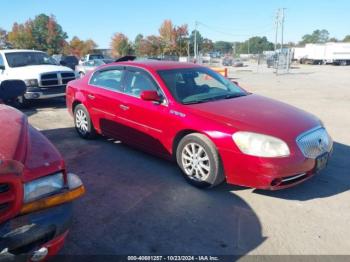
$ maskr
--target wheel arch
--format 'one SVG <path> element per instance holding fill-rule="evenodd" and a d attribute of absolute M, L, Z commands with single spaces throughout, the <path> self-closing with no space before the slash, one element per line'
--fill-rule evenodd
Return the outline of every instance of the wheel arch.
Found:
<path fill-rule="evenodd" d="M 172 149 L 172 157 L 175 161 L 176 159 L 176 154 L 177 148 L 181 140 L 186 136 L 190 134 L 196 133 L 201 134 L 205 136 L 210 140 L 211 140 L 214 145 L 216 146 L 213 140 L 209 135 L 204 132 L 198 131 L 200 130 L 190 129 L 186 129 L 179 131 L 175 136 L 174 140 L 173 138 Z"/>

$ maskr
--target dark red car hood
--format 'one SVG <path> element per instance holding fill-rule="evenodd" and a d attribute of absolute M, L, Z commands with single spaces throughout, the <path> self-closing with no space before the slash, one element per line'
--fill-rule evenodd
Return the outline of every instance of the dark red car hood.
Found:
<path fill-rule="evenodd" d="M 0 160 L 4 161 L 9 160 L 14 160 L 20 162 L 24 167 L 22 181 L 27 181 L 47 175 L 58 171 L 64 168 L 62 158 L 59 153 L 55 148 L 43 135 L 28 124 L 27 117 L 19 111 L 13 108 L 0 104 Z"/>
<path fill-rule="evenodd" d="M 241 97 L 198 104 L 189 105 L 192 112 L 206 118 L 214 121 L 218 121 L 226 125 L 242 131 L 250 131 L 275 136 L 287 140 L 293 140 L 303 132 L 308 130 L 320 124 L 319 119 L 311 114 L 297 108 L 275 100 L 254 94 L 252 94 Z"/>

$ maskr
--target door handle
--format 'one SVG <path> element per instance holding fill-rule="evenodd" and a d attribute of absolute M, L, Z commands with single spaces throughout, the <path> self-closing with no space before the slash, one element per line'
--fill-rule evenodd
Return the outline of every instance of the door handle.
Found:
<path fill-rule="evenodd" d="M 127 106 L 122 104 L 118 107 L 120 107 L 120 109 L 125 110 L 123 111 L 129 110 L 129 106 Z"/>
<path fill-rule="evenodd" d="M 91 94 L 88 94 L 88 98 L 92 100 L 95 99 L 95 96 Z"/>

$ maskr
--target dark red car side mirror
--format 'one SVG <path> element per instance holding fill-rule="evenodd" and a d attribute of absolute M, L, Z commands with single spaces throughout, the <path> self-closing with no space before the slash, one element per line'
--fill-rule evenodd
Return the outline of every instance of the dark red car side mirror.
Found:
<path fill-rule="evenodd" d="M 150 101 L 161 102 L 162 100 L 161 96 L 159 96 L 158 92 L 153 90 L 145 90 L 147 91 L 142 91 L 141 95 L 141 99 L 146 101 Z"/>

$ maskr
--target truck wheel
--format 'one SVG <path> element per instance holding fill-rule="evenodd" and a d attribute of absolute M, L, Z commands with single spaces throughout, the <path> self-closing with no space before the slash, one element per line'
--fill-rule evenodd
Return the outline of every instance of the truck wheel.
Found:
<path fill-rule="evenodd" d="M 74 112 L 74 117 L 75 127 L 79 136 L 85 139 L 92 139 L 96 137 L 97 135 L 87 109 L 81 104 L 80 104 L 75 107 Z"/>
<path fill-rule="evenodd" d="M 14 102 L 15 106 L 16 107 L 20 109 L 24 109 L 28 107 L 29 105 L 29 100 L 28 100 L 23 96 L 18 97 Z"/>
<path fill-rule="evenodd" d="M 211 140 L 204 135 L 197 133 L 193 133 L 184 137 L 180 142 L 177 148 L 176 155 L 177 162 L 182 171 L 185 178 L 189 183 L 199 188 L 209 188 L 221 184 L 225 179 L 222 164 L 217 149 Z"/>

